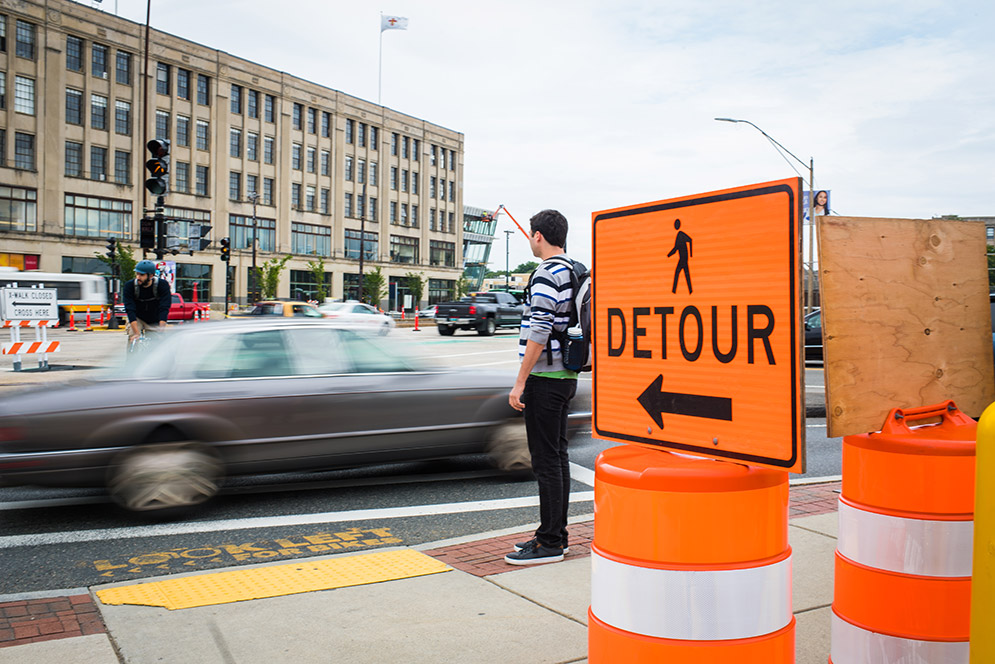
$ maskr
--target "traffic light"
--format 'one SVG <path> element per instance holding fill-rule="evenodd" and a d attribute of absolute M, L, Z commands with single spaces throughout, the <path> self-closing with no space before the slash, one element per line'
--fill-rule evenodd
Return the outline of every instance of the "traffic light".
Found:
<path fill-rule="evenodd" d="M 139 247 L 143 249 L 153 249 L 156 245 L 156 222 L 154 218 L 148 217 L 143 217 L 140 221 Z"/>
<path fill-rule="evenodd" d="M 160 196 L 164 194 L 168 187 L 169 158 L 170 140 L 153 139 L 146 144 L 150 154 L 150 159 L 145 163 L 150 176 L 145 182 L 146 189 L 153 195 Z"/>
<path fill-rule="evenodd" d="M 211 228 L 211 224 L 190 224 L 189 231 L 188 245 L 191 252 L 204 250 L 211 244 L 211 240 L 207 237 Z"/>
<path fill-rule="evenodd" d="M 117 240 L 114 238 L 108 238 L 106 247 L 107 251 L 107 257 L 113 262 L 116 258 L 116 246 Z"/>
<path fill-rule="evenodd" d="M 221 250 L 221 260 L 225 262 L 230 262 L 230 241 L 228 237 L 226 237 L 220 240 Z"/>

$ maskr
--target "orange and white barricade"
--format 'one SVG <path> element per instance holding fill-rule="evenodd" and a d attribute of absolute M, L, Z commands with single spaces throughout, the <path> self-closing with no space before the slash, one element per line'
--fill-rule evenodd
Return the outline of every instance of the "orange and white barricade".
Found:
<path fill-rule="evenodd" d="M 839 535 L 835 561 L 835 583 L 832 619 L 831 664 L 968 664 L 975 480 L 976 423 L 948 401 L 935 406 L 892 410 L 881 432 L 843 437 L 842 493 L 839 502 Z M 940 424 L 910 427 L 912 421 L 941 417 Z"/>
<path fill-rule="evenodd" d="M 791 599 L 791 550 L 787 542 L 788 476 L 785 472 L 631 446 L 606 449 L 597 459 L 595 483 L 595 533 L 592 548 L 592 585 L 589 615 L 589 661 L 593 664 L 619 663 L 786 664 L 794 661 L 795 627 Z"/>

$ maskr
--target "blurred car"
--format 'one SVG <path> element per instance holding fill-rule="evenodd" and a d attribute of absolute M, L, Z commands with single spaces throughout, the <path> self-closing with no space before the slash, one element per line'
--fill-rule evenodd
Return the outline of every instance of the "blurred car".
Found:
<path fill-rule="evenodd" d="M 823 361 L 823 345 L 821 319 L 821 309 L 816 309 L 804 317 L 804 331 L 805 335 L 804 348 L 804 355 L 805 361 Z"/>
<path fill-rule="evenodd" d="M 147 511 L 188 508 L 216 495 L 225 476 L 315 470 L 486 452 L 497 468 L 521 473 L 531 468 L 523 418 L 507 404 L 514 374 L 419 367 L 417 362 L 370 335 L 337 326 L 333 321 L 275 318 L 262 321 L 235 319 L 173 329 L 116 375 L 79 384 L 8 393 L 0 403 L 0 485 L 107 486 L 113 499 L 128 510 Z M 587 413 L 571 420 L 572 432 L 591 420 Z"/>
<path fill-rule="evenodd" d="M 437 308 L 433 305 L 417 312 L 418 316 L 421 318 L 425 318 L 434 319 L 436 314 Z"/>
<path fill-rule="evenodd" d="M 248 316 L 270 316 L 323 318 L 323 314 L 313 305 L 307 302 L 293 301 L 270 300 L 257 302 L 246 314 Z"/>
<path fill-rule="evenodd" d="M 397 324 L 390 315 L 382 313 L 370 305 L 359 302 L 333 302 L 324 304 L 318 307 L 318 311 L 326 317 L 334 320 L 342 326 L 370 330 L 382 335 L 387 335 Z"/>

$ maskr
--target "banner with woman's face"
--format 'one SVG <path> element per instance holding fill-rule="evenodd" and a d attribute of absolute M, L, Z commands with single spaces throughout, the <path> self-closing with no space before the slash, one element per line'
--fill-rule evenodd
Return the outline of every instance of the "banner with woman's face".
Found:
<path fill-rule="evenodd" d="M 816 216 L 823 215 L 827 215 L 831 213 L 830 200 L 830 190 L 816 190 L 814 202 L 814 213 Z M 805 220 L 809 220 L 809 202 L 811 195 L 811 191 L 805 190 L 802 194 L 802 200 L 803 216 Z"/>

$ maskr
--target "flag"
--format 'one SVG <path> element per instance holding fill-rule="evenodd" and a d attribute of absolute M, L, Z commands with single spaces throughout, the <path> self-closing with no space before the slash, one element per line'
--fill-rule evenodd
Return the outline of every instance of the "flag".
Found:
<path fill-rule="evenodd" d="M 381 32 L 392 29 L 407 30 L 408 18 L 395 16 L 387 16 L 381 15 Z"/>

